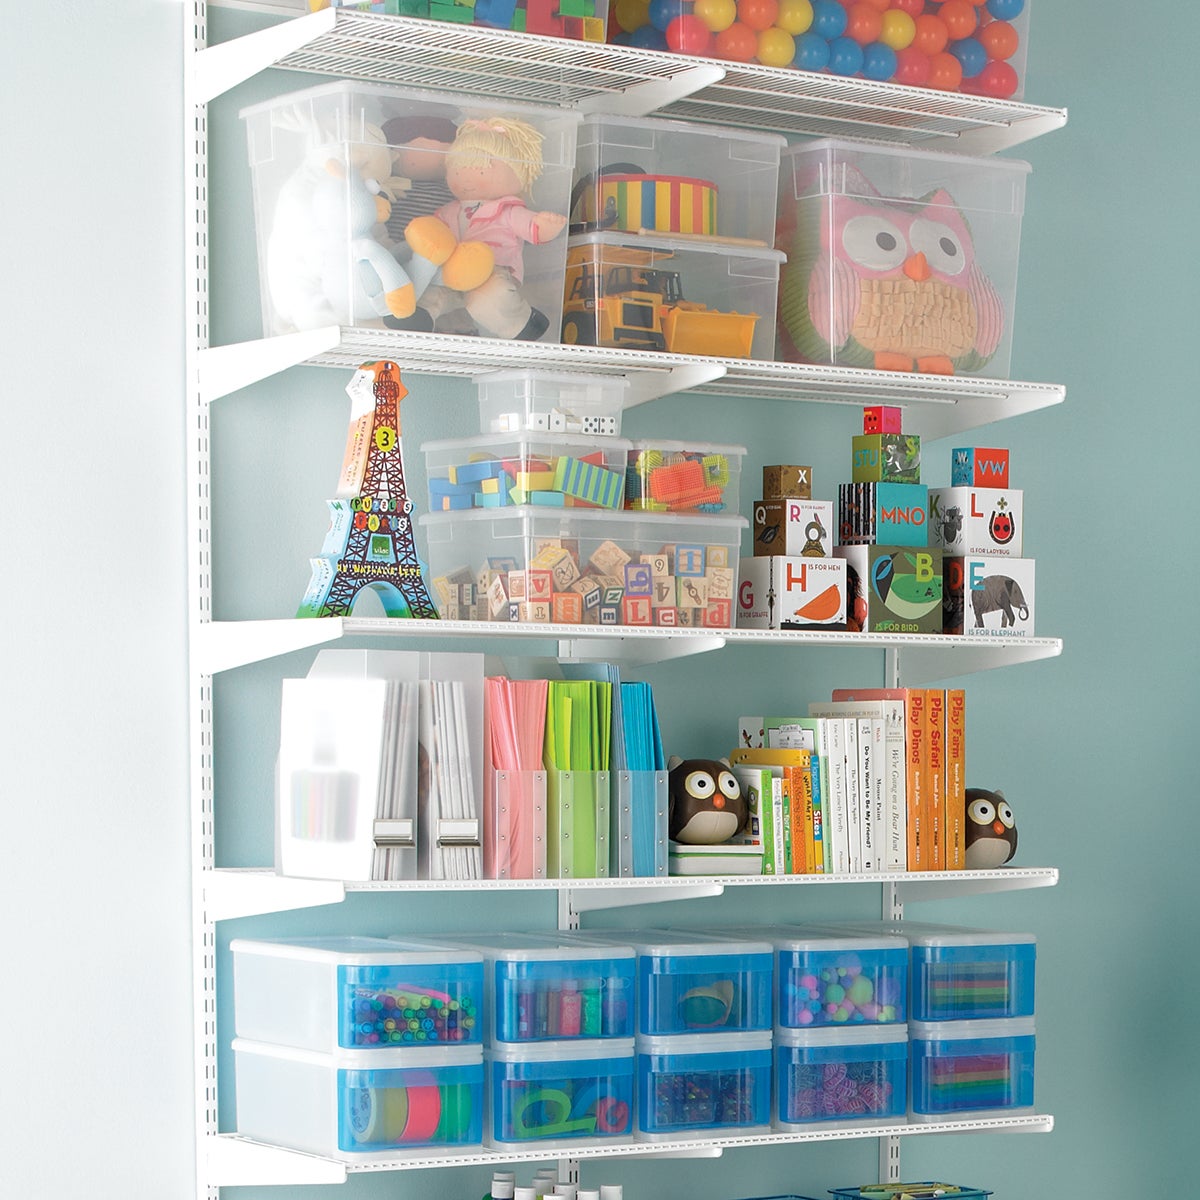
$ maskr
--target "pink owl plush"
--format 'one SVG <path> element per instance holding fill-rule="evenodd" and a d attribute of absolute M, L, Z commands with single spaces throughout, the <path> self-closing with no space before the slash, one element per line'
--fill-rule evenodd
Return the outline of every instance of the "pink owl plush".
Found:
<path fill-rule="evenodd" d="M 780 289 L 781 358 L 880 369 L 946 374 L 979 371 L 997 350 L 1004 330 L 1004 309 L 994 286 L 976 263 L 971 230 L 951 195 L 942 188 L 916 202 L 871 201 L 876 192 L 862 179 L 858 195 L 827 194 L 818 201 L 801 201 L 805 213 L 792 229 L 781 229 L 780 247 L 789 254 Z"/>

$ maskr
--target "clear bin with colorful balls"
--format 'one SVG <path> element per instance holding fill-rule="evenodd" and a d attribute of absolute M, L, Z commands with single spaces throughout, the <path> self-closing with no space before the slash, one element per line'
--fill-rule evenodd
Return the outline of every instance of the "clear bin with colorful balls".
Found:
<path fill-rule="evenodd" d="M 764 930 L 776 949 L 776 1025 L 785 1028 L 849 1027 L 859 1025 L 902 1024 L 906 1019 L 908 945 L 902 937 L 781 927 Z"/>
<path fill-rule="evenodd" d="M 609 40 L 638 47 L 782 68 L 794 68 L 837 76 L 963 92 L 995 99 L 1019 98 L 1023 94 L 1028 28 L 1028 0 L 807 0 L 614 0 L 610 11 Z"/>
<path fill-rule="evenodd" d="M 626 473 L 626 507 L 633 510 L 653 512 L 732 514 L 738 513 L 741 464 L 747 450 L 743 446 L 649 439 L 633 441 Z"/>
<path fill-rule="evenodd" d="M 780 277 L 776 358 L 786 361 L 936 375 L 976 375 L 1007 379 L 1010 370 L 1022 217 L 1029 164 L 1016 159 L 969 156 L 827 138 L 789 146 L 781 165 L 776 247 L 788 257 Z"/>
<path fill-rule="evenodd" d="M 238 938 L 232 942 L 235 1032 L 238 1038 L 329 1053 L 341 1048 L 376 1052 L 399 1047 L 420 1048 L 483 1042 L 483 960 L 479 953 L 461 949 L 439 948 L 360 936 L 331 936 L 260 941 Z"/>
<path fill-rule="evenodd" d="M 387 1161 L 409 1151 L 433 1147 L 458 1148 L 482 1145 L 484 1102 L 483 1049 L 477 1045 L 442 1045 L 427 1049 L 345 1050 L 323 1053 L 235 1038 L 232 1045 L 235 1068 L 236 1130 L 241 1135 L 275 1145 L 355 1163 Z"/>
<path fill-rule="evenodd" d="M 904 1024 L 895 1025 L 775 1030 L 775 1126 L 784 1130 L 817 1122 L 883 1122 L 904 1120 L 907 1108 L 908 1031 Z"/>

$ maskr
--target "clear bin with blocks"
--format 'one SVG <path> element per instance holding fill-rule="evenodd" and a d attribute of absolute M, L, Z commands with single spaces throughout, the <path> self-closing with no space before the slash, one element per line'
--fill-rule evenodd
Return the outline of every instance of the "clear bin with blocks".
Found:
<path fill-rule="evenodd" d="M 746 453 L 745 447 L 680 441 L 636 440 L 631 445 L 626 486 L 626 507 L 635 510 L 654 512 L 708 513 L 737 514 L 739 507 L 739 487 L 742 461 Z"/>
<path fill-rule="evenodd" d="M 493 371 L 476 379 L 480 411 L 480 427 L 482 433 L 555 432 L 582 434 L 589 437 L 620 435 L 623 410 L 631 387 L 625 376 L 543 372 L 536 370 Z"/>
<path fill-rule="evenodd" d="M 576 176 L 572 192 L 571 231 L 667 235 L 694 240 L 700 245 L 722 242 L 767 248 L 773 243 L 774 199 L 781 154 L 786 141 L 779 135 L 658 118 L 621 117 L 603 114 L 586 116 L 579 129 Z"/>
<path fill-rule="evenodd" d="M 260 941 L 239 938 L 232 941 L 235 1032 L 239 1038 L 330 1053 L 340 1048 L 379 1052 L 398 1047 L 420 1048 L 483 1042 L 484 981 L 482 955 L 470 950 L 359 936 L 331 936 Z"/>
<path fill-rule="evenodd" d="M 578 116 L 565 110 L 342 80 L 282 96 L 241 110 L 247 133 L 253 191 L 264 331 L 268 336 L 335 325 L 439 332 L 509 339 L 556 341 L 560 327 L 567 216 Z"/>
<path fill-rule="evenodd" d="M 1009 377 L 1021 227 L 1028 163 L 999 157 L 977 158 L 940 152 L 822 139 L 787 148 L 781 165 L 776 247 L 788 256 L 779 284 L 778 359 L 848 367 L 948 375 Z"/>
<path fill-rule="evenodd" d="M 588 506 L 615 510 L 623 507 L 629 442 L 609 437 L 598 445 L 583 435 L 556 432 L 541 434 L 486 434 L 468 438 L 431 441 L 423 444 L 431 512 L 446 512 L 477 508 L 501 509 L 521 505 L 557 507 Z"/>
<path fill-rule="evenodd" d="M 575 508 L 557 509 L 525 505 L 495 512 L 479 510 L 424 515 L 419 519 L 427 541 L 432 593 L 443 620 L 510 621 L 528 623 L 732 627 L 737 555 L 745 520 L 737 517 L 615 512 Z"/>

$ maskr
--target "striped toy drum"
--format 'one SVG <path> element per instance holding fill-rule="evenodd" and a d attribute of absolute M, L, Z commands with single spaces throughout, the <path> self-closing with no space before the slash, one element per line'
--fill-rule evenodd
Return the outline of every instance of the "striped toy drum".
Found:
<path fill-rule="evenodd" d="M 581 197 L 584 220 L 601 228 L 632 232 L 647 229 L 657 232 L 715 236 L 717 225 L 717 187 L 713 182 L 689 177 L 640 174 L 605 174 Z"/>

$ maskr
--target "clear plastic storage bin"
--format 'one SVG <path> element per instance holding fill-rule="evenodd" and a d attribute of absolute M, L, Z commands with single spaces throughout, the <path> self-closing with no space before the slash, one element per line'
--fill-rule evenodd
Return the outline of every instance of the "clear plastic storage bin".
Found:
<path fill-rule="evenodd" d="M 1021 227 L 1028 163 L 1006 158 L 973 158 L 960 155 L 823 139 L 787 148 L 781 168 L 776 246 L 787 255 L 779 290 L 778 353 L 779 359 L 860 368 L 1009 377 Z"/>
<path fill-rule="evenodd" d="M 586 116 L 579 129 L 576 176 L 572 194 L 572 231 L 668 235 L 683 235 L 703 245 L 724 240 L 769 247 L 773 239 L 774 203 L 781 149 L 787 144 L 779 135 L 671 120 L 603 115 Z"/>
<path fill-rule="evenodd" d="M 443 619 L 510 621 L 531 623 L 732 627 L 738 550 L 745 519 L 735 517 L 568 510 L 521 506 L 494 513 L 482 510 L 422 515 L 419 521 L 427 540 L 432 593 Z"/>
<path fill-rule="evenodd" d="M 746 450 L 744 446 L 721 445 L 692 441 L 665 441 L 660 439 L 634 440 L 629 453 L 625 506 L 633 510 L 653 512 L 709 513 L 737 514 L 739 510 L 739 490 L 741 466 Z"/>
<path fill-rule="evenodd" d="M 341 80 L 286 95 L 242 110 L 249 140 L 264 330 L 268 336 L 332 325 L 384 327 L 555 341 L 560 327 L 568 209 L 578 116 L 563 110 Z M 461 175 L 480 159 L 493 164 L 488 193 L 482 194 Z M 556 213 L 563 221 L 557 232 L 536 223 L 540 213 Z"/>
<path fill-rule="evenodd" d="M 539 0 L 479 0 L 468 6 L 440 0 L 312 0 L 311 7 L 344 7 L 453 23 L 551 36 L 557 36 L 597 43 L 605 41 L 608 7 L 607 0 L 557 0 L 552 4 Z"/>
<path fill-rule="evenodd" d="M 514 370 L 490 373 L 476 378 L 480 415 L 480 427 L 482 433 L 549 432 L 561 423 L 563 432 L 590 436 L 619 436 L 623 411 L 630 386 L 625 376 L 542 372 L 538 370 Z"/>
<path fill-rule="evenodd" d="M 896 1025 L 844 1028 L 777 1029 L 775 1035 L 775 1122 L 782 1129 L 818 1122 L 881 1122 L 905 1118 L 908 1042 L 906 1026 Z"/>
<path fill-rule="evenodd" d="M 634 1044 L 632 1038 L 601 1042 L 549 1042 L 521 1045 L 497 1043 L 485 1051 L 491 1104 L 488 1134 L 490 1142 L 501 1144 L 584 1139 L 595 1140 L 628 1139 L 633 1129 L 634 1095 Z"/>
<path fill-rule="evenodd" d="M 238 1134 L 309 1153 L 351 1161 L 390 1159 L 417 1148 L 478 1146 L 481 1142 L 484 1098 L 482 1052 L 479 1046 L 443 1046 L 427 1049 L 390 1049 L 383 1051 L 339 1051 L 333 1055 L 239 1039 L 233 1041 Z"/>
<path fill-rule="evenodd" d="M 547 433 L 518 435 L 486 434 L 475 437 L 432 441 L 423 443 L 430 511 L 457 511 L 475 508 L 495 509 L 525 505 L 556 507 L 588 506 L 615 510 L 624 506 L 628 441 L 609 437 L 599 444 L 578 434 Z"/>
<path fill-rule="evenodd" d="M 969 1114 L 1032 1109 L 1034 1097 L 1035 1024 L 1033 1018 L 1017 1018 L 1012 1020 L 912 1022 L 910 1026 L 911 1085 L 910 1112 L 916 1120 L 930 1120 Z"/>
<path fill-rule="evenodd" d="M 766 1130 L 770 1125 L 771 1034 L 745 1033 L 639 1038 L 637 1042 L 638 1104 L 638 1137 L 650 1140 L 682 1134 Z"/>
<path fill-rule="evenodd" d="M 332 936 L 259 941 L 236 939 L 232 942 L 235 1032 L 239 1038 L 331 1053 L 337 1049 L 354 1049 L 379 1053 L 398 1047 L 425 1048 L 483 1041 L 483 959 L 477 952 L 368 937 Z"/>
<path fill-rule="evenodd" d="M 783 255 L 771 249 L 715 244 L 658 235 L 651 237 L 608 232 L 573 235 L 568 248 L 561 337 L 564 343 L 743 359 L 771 359 L 774 350 L 776 298 Z"/>
<path fill-rule="evenodd" d="M 978 1020 L 1034 1016 L 1035 1006 L 1036 938 L 1033 934 L 967 929 L 918 927 L 909 932 L 911 963 L 911 1012 L 915 1021 Z"/>

